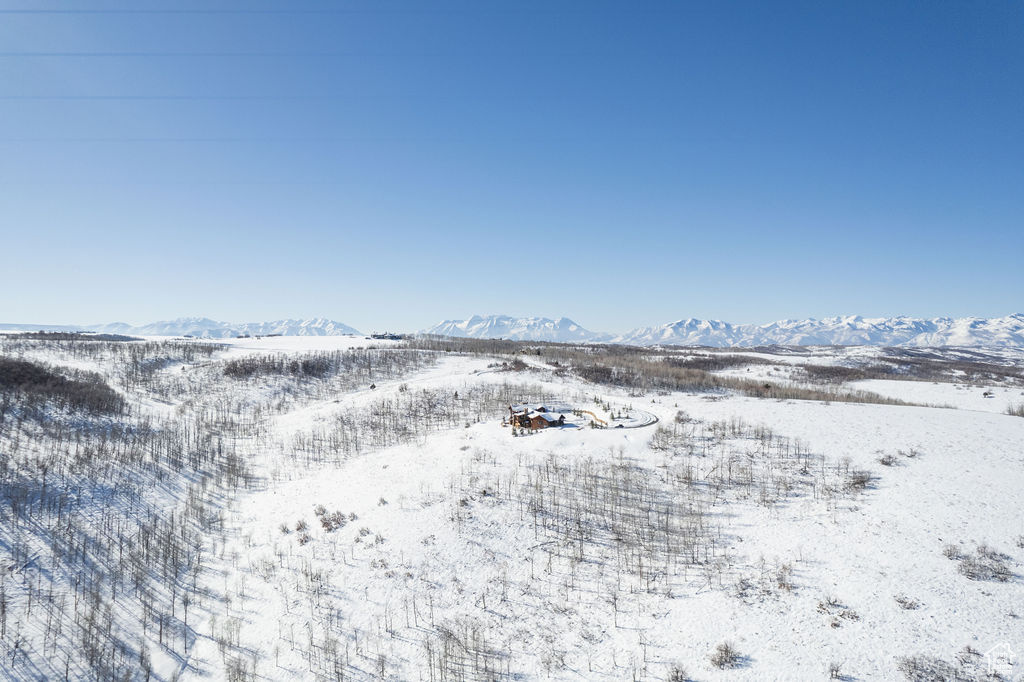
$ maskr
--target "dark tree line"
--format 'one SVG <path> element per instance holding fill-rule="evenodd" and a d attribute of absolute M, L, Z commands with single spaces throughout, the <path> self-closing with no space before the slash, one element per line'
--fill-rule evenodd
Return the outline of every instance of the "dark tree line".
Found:
<path fill-rule="evenodd" d="M 377 376 L 388 378 L 422 366 L 428 361 L 428 354 L 411 351 L 377 350 L 372 349 L 356 349 L 344 351 L 316 352 L 293 355 L 273 354 L 253 355 L 224 362 L 224 374 L 235 379 L 250 379 L 260 377 L 285 376 L 301 379 L 315 379 L 322 380 L 341 375 L 347 375 L 372 380 Z"/>
<path fill-rule="evenodd" d="M 47 404 L 51 404 L 60 409 L 82 410 L 92 414 L 119 414 L 125 410 L 125 401 L 98 373 L 66 369 L 59 370 L 41 363 L 4 357 L 0 357 L 0 393 L 7 399 L 0 398 L 0 404 L 10 406 L 12 399 L 18 401 L 26 408 L 37 409 Z M 4 417 L 6 410 L 0 405 L 0 420 Z"/>

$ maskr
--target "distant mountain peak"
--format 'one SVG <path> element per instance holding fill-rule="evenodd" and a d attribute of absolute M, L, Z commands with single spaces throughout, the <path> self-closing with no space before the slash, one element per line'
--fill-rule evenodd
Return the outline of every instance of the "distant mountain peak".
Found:
<path fill-rule="evenodd" d="M 996 318 L 966 317 L 916 318 L 904 315 L 872 319 L 859 315 L 841 315 L 822 318 L 788 319 L 762 324 L 734 324 L 718 320 L 684 318 L 662 325 L 639 328 L 618 336 L 591 331 L 565 316 L 557 318 L 475 314 L 466 319 L 447 319 L 427 329 L 423 333 L 459 337 L 576 343 L 617 343 L 635 345 L 662 345 L 739 347 L 784 345 L 954 346 L 1024 348 L 1024 313 L 1019 312 Z M 143 325 L 132 325 L 121 322 L 94 326 L 0 324 L 0 330 L 20 330 L 43 329 L 73 331 L 91 331 L 142 336 L 194 336 L 200 338 L 225 338 L 276 334 L 294 336 L 361 335 L 357 330 L 345 324 L 322 317 L 243 323 L 222 322 L 205 317 L 182 317 Z"/>
<path fill-rule="evenodd" d="M 465 320 L 445 320 L 423 331 L 423 333 L 457 337 L 492 339 L 502 338 L 513 340 L 574 342 L 605 340 L 610 336 L 589 331 L 567 317 L 562 317 L 557 320 L 541 317 L 514 317 L 496 314 L 484 316 L 475 314 Z"/>
<path fill-rule="evenodd" d="M 802 320 L 788 319 L 760 325 L 750 324 L 736 325 L 716 320 L 697 320 L 690 318 L 657 327 L 640 328 L 615 338 L 612 342 L 636 345 L 675 345 L 737 347 L 768 345 L 872 345 L 895 346 L 973 346 L 1024 347 L 1024 314 L 1015 314 L 1000 318 L 914 318 L 903 315 L 886 318 L 866 318 L 860 315 L 833 316 L 820 319 L 808 318 Z"/>
<path fill-rule="evenodd" d="M 219 321 L 203 317 L 184 317 L 176 319 L 135 326 L 122 323 L 95 326 L 88 328 L 99 332 L 130 334 L 144 336 L 192 336 L 200 338 L 228 338 L 240 336 L 251 336 L 275 334 L 290 336 L 325 336 L 359 334 L 357 330 L 345 324 L 321 317 L 305 319 L 288 319 L 265 322 L 233 323 Z"/>
<path fill-rule="evenodd" d="M 839 315 L 822 318 L 788 319 L 762 324 L 735 324 L 715 319 L 682 318 L 664 325 L 635 329 L 623 335 L 616 336 L 590 331 L 565 316 L 556 320 L 540 317 L 512 317 L 505 315 L 474 315 L 464 320 L 446 320 L 428 329 L 424 333 L 459 337 L 568 342 L 605 342 L 635 345 L 675 345 L 729 347 L 744 347 L 768 345 L 836 345 L 1024 347 L 1024 314 L 1016 313 L 1002 318 L 915 318 L 903 315 L 886 318 L 867 318 L 858 314 Z"/>

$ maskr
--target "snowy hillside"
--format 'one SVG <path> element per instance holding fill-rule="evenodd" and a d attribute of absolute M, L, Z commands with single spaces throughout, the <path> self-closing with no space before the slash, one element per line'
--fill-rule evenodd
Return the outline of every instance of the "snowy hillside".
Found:
<path fill-rule="evenodd" d="M 649 355 L 555 346 L 523 362 L 525 343 L 493 357 L 459 351 L 475 344 L 425 338 L 373 344 L 345 337 L 236 339 L 216 344 L 197 340 L 111 341 L 0 334 L 0 680 L 436 680 L 589 680 L 1018 680 L 1022 667 L 990 656 L 1019 645 L 1024 605 L 1024 539 L 1019 499 L 1024 480 L 1024 356 L 1015 351 L 835 349 L 723 352 L 668 348 Z M 508 406 L 521 403 L 565 419 L 543 429 L 510 424 Z M 1002 678 L 986 674 L 993 662 L 1002 665 Z"/>
<path fill-rule="evenodd" d="M 422 333 L 458 337 L 463 337 L 487 339 L 498 339 L 569 342 L 599 341 L 609 339 L 610 335 L 595 333 L 584 328 L 566 317 L 555 320 L 539 317 L 516 318 L 503 315 L 493 315 L 483 316 L 475 315 L 465 320 L 447 320 L 427 329 Z"/>
<path fill-rule="evenodd" d="M 734 325 L 727 322 L 689 319 L 655 327 L 637 329 L 616 338 L 614 342 L 638 345 L 670 344 L 675 345 L 732 346 L 787 345 L 843 345 L 1024 347 L 1024 313 L 998 318 L 946 318 L 922 319 L 906 317 L 878 318 L 865 318 L 858 316 L 831 317 L 822 319 L 786 320 L 760 325 Z"/>

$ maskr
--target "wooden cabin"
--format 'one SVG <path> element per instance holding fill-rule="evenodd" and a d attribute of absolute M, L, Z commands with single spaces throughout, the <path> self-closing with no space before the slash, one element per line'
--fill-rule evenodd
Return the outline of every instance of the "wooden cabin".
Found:
<path fill-rule="evenodd" d="M 538 429 L 564 425 L 565 421 L 564 415 L 555 416 L 554 414 L 546 412 L 542 413 L 536 412 L 529 415 L 530 428 Z"/>
<path fill-rule="evenodd" d="M 509 422 L 512 426 L 534 429 L 539 429 L 554 426 L 563 426 L 565 422 L 564 415 L 556 415 L 548 410 L 545 405 L 531 405 L 523 404 L 509 406 L 510 415 Z"/>

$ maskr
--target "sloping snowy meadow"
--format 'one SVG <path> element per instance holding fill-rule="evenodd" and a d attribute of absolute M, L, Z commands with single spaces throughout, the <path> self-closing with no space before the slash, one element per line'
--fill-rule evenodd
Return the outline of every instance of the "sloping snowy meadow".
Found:
<path fill-rule="evenodd" d="M 1010 413 L 1024 401 L 1023 358 L 1006 350 L 964 361 L 951 349 L 906 356 L 883 349 L 831 348 L 721 352 L 450 340 L 373 341 L 358 337 L 274 337 L 224 340 L 87 338 L 81 335 L 7 334 L 0 339 L 0 679 L 430 680 L 1016 679 L 1024 670 L 1012 657 L 1024 652 L 1024 418 Z M 520 402 L 566 410 L 566 426 L 537 430 L 508 426 L 509 406 Z"/>

